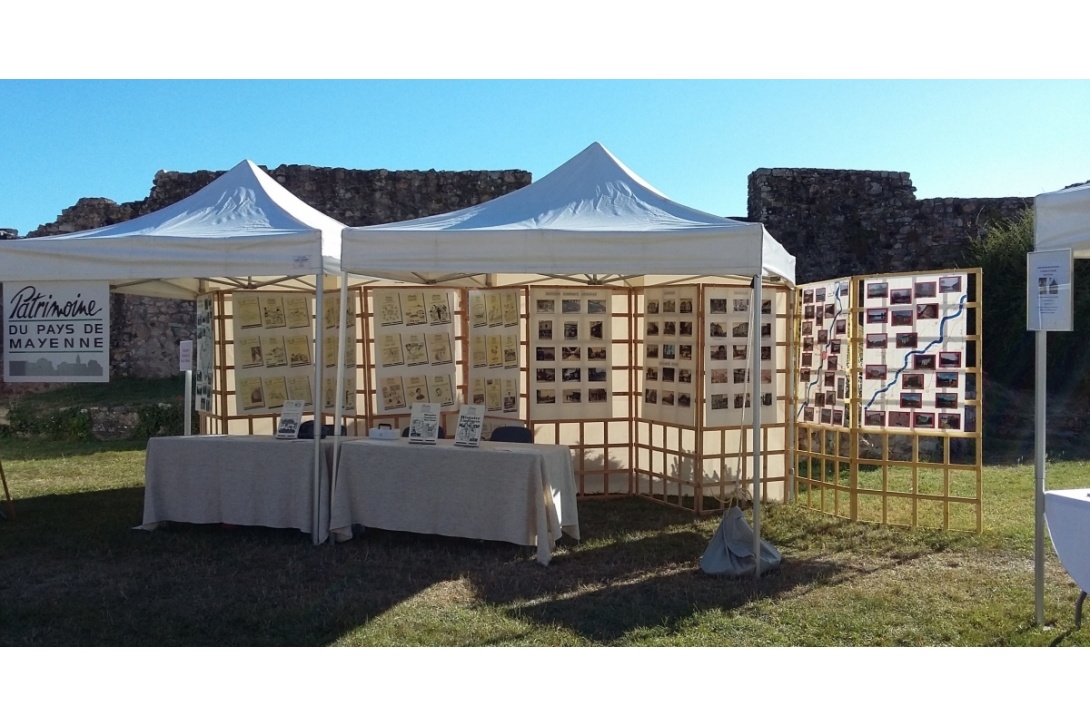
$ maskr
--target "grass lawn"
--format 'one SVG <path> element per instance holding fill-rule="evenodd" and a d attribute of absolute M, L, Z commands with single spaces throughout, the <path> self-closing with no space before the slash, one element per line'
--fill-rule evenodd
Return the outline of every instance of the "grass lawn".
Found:
<path fill-rule="evenodd" d="M 152 533 L 132 530 L 142 515 L 144 451 L 139 443 L 32 443 L 0 439 L 0 456 L 17 505 L 16 520 L 0 521 L 0 646 L 92 645 L 347 646 L 1090 646 L 1090 629 L 1074 630 L 1075 586 L 1047 544 L 1046 630 L 1033 624 L 1033 465 L 987 467 L 985 477 L 985 532 L 979 536 L 844 522 L 791 504 L 764 508 L 761 533 L 784 554 L 783 566 L 757 581 L 706 576 L 697 564 L 720 519 L 703 518 L 635 498 L 580 501 L 581 543 L 565 539 L 548 568 L 534 562 L 532 549 L 514 545 L 370 530 L 346 544 L 312 547 L 308 536 L 295 531 L 177 524 Z M 1049 466 L 1049 488 L 1084 486 L 1090 475 L 1090 462 L 1061 462 Z"/>

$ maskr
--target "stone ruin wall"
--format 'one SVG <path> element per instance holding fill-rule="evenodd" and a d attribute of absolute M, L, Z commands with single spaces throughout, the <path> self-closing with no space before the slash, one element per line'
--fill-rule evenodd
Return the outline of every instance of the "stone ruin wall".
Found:
<path fill-rule="evenodd" d="M 275 180 L 313 207 L 351 227 L 398 221 L 466 208 L 526 186 L 532 181 L 530 173 L 518 170 L 465 172 L 360 170 L 293 165 L 283 165 L 268 171 Z M 157 378 L 178 375 L 178 342 L 195 337 L 195 311 L 193 302 L 115 294 L 111 295 L 111 378 Z M 63 212 L 54 223 L 44 224 L 26 236 L 30 238 L 95 228 L 129 220 L 187 198 L 224 172 L 161 172 L 156 173 L 150 195 L 144 200 L 119 204 L 104 198 L 84 198 Z M 63 385 L 55 384 L 1 384 L 0 395 L 14 395 Z M 16 230 L 0 229 L 0 238 L 16 238 Z"/>
<path fill-rule="evenodd" d="M 762 223 L 796 258 L 799 283 L 850 275 L 892 273 L 965 266 L 968 243 L 990 222 L 1012 218 L 1032 206 L 1032 198 L 916 199 L 910 175 L 906 172 L 780 168 L 755 170 L 748 178 L 748 220 Z M 276 180 L 312 206 L 350 226 L 377 224 L 441 213 L 478 204 L 530 184 L 532 176 L 526 171 L 402 172 L 282 165 L 269 172 Z M 111 304 L 111 376 L 145 378 L 176 375 L 178 341 L 194 336 L 193 303 L 115 294 Z M 55 223 L 41 226 L 27 237 L 64 233 L 116 223 L 154 211 L 191 195 L 222 173 L 205 171 L 187 173 L 160 171 L 146 200 L 119 204 L 100 198 L 83 199 L 62 213 Z M 0 388 L 4 394 L 33 385 Z M 4 229 L 0 236 L 15 237 L 15 231 Z"/>
<path fill-rule="evenodd" d="M 755 170 L 748 178 L 748 220 L 763 223 L 771 234 L 796 258 L 796 278 L 800 284 L 850 275 L 891 273 L 966 267 L 968 244 L 990 223 L 1013 219 L 1033 205 L 1033 198 L 941 198 L 917 200 L 910 176 L 904 172 L 781 168 Z"/>

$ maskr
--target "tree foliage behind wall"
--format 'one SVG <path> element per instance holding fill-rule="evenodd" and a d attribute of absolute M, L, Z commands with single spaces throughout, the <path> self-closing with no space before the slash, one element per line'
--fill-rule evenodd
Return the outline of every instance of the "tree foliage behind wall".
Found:
<path fill-rule="evenodd" d="M 970 246 L 968 264 L 982 268 L 983 284 L 983 360 L 987 379 L 1021 390 L 1032 390 L 1034 386 L 1035 334 L 1026 330 L 1027 253 L 1034 249 L 1034 213 L 1029 210 L 1016 219 L 989 224 Z M 1074 332 L 1050 332 L 1048 339 L 1048 387 L 1050 392 L 1078 396 L 1090 395 L 1090 261 L 1076 260 L 1074 274 Z"/>

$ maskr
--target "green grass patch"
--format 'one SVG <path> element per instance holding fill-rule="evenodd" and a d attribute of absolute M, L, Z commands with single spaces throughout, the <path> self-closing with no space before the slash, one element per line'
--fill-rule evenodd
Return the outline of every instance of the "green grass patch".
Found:
<path fill-rule="evenodd" d="M 784 554 L 783 565 L 758 580 L 707 576 L 698 562 L 720 519 L 699 517 L 638 498 L 580 501 L 581 541 L 563 540 L 549 567 L 537 565 L 531 548 L 501 543 L 371 530 L 342 545 L 311 546 L 309 537 L 297 531 L 176 524 L 151 533 L 131 529 L 142 521 L 144 450 L 132 443 L 34 443 L 0 440 L 0 456 L 17 504 L 16 520 L 0 520 L 0 646 L 92 645 L 343 646 L 994 646 L 1090 645 L 1090 631 L 1072 628 L 1077 589 L 1050 550 L 1045 577 L 1047 630 L 1033 625 L 1033 467 L 987 467 L 984 482 L 985 528 L 980 535 L 849 522 L 791 504 L 762 509 L 762 534 Z M 1049 466 L 1050 488 L 1083 486 L 1090 462 L 1064 462 Z"/>

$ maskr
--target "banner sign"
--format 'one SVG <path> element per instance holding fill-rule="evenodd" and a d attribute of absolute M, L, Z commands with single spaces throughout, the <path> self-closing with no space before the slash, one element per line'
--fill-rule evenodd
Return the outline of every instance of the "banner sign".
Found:
<path fill-rule="evenodd" d="M 109 378 L 109 283 L 104 282 L 47 282 L 4 285 L 4 380 L 11 383 L 28 382 L 107 382 Z"/>

